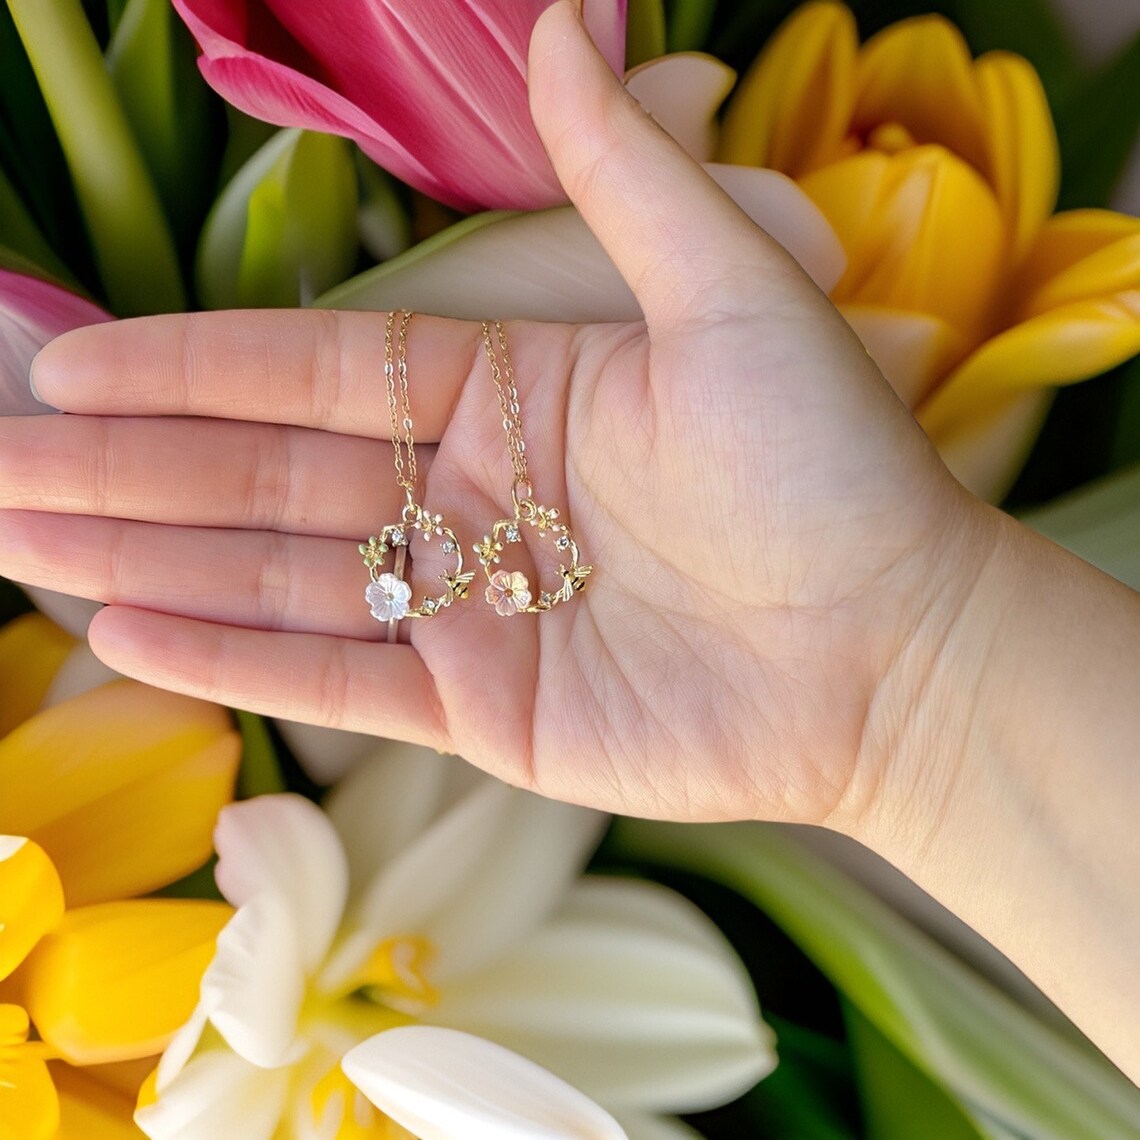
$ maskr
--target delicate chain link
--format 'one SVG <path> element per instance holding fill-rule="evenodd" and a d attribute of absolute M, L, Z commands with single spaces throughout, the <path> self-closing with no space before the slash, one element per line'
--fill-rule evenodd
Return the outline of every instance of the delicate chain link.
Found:
<path fill-rule="evenodd" d="M 502 323 L 498 320 L 492 323 L 496 333 L 498 353 L 491 337 L 491 322 L 482 321 L 483 341 L 503 417 L 502 423 L 507 436 L 508 449 L 515 478 L 516 487 L 521 486 L 529 487 L 518 392 L 514 381 L 513 368 Z"/>
<path fill-rule="evenodd" d="M 417 473 L 408 385 L 407 362 L 407 329 L 414 313 L 404 310 L 399 313 L 393 312 L 388 313 L 385 329 L 384 373 L 392 428 L 392 439 L 397 482 L 408 493 L 410 501 L 415 496 Z M 397 316 L 401 319 L 398 330 L 395 324 Z M 406 474 L 403 454 L 406 450 Z"/>

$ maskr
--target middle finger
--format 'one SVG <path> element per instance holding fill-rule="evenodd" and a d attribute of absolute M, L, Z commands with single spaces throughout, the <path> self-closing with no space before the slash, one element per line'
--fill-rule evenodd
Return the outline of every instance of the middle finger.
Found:
<path fill-rule="evenodd" d="M 343 538 L 366 538 L 369 527 L 397 516 L 405 498 L 392 475 L 392 445 L 367 439 L 289 426 L 191 418 L 148 419 L 60 415 L 0 418 L 0 508 L 105 516 L 187 526 L 241 528 Z M 416 449 L 425 475 L 435 447 Z"/>

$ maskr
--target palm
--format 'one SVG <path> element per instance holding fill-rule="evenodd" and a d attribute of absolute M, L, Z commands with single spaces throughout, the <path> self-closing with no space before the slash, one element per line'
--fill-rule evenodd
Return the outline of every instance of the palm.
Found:
<path fill-rule="evenodd" d="M 507 778 L 560 797 L 647 814 L 692 818 L 729 817 L 748 801 L 759 814 L 822 819 L 849 785 L 870 700 L 895 644 L 894 627 L 875 629 L 883 595 L 891 606 L 914 602 L 922 569 L 908 566 L 905 551 L 920 547 L 933 518 L 930 502 L 902 500 L 883 453 L 903 465 L 926 460 L 936 484 L 935 467 L 907 416 L 862 412 L 874 441 L 858 438 L 857 392 L 814 415 L 809 433 L 792 403 L 804 390 L 800 371 L 838 366 L 844 346 L 815 338 L 816 352 L 790 371 L 784 360 L 802 340 L 794 328 L 747 327 L 742 345 L 724 325 L 652 348 L 644 325 L 582 328 L 514 326 L 532 477 L 539 502 L 565 510 L 586 559 L 598 568 L 582 595 L 548 615 L 503 619 L 478 600 L 444 621 L 413 626 L 413 643 L 430 673 L 447 746 Z M 508 511 L 509 468 L 490 379 L 478 361 L 467 378 L 430 470 L 424 496 L 476 538 Z M 503 563 L 534 572 L 525 552 L 508 547 Z M 530 549 L 549 580 L 551 553 L 533 542 Z M 844 384 L 882 389 L 878 378 L 847 375 Z M 788 437 L 797 439 L 800 454 L 788 455 Z M 363 726 L 383 732 L 384 717 Z"/>

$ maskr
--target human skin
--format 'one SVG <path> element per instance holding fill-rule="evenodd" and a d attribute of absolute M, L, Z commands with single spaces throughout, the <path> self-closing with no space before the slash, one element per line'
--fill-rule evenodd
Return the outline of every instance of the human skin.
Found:
<path fill-rule="evenodd" d="M 32 372 L 40 398 L 74 416 L 0 420 L 0 574 L 108 603 L 91 624 L 91 646 L 111 667 L 153 683 L 259 712 L 415 741 L 456 753 L 515 785 L 615 812 L 673 820 L 772 819 L 831 826 L 880 852 L 1014 958 L 1134 1080 L 1140 1075 L 1140 1030 L 1119 1010 L 1140 1008 L 1138 840 L 1140 597 L 970 496 L 955 481 L 839 315 L 783 250 L 765 236 L 639 108 L 592 49 L 567 3 L 556 3 L 538 23 L 531 49 L 531 109 L 563 185 L 639 299 L 645 322 L 586 326 L 508 323 L 536 499 L 563 512 L 593 573 L 582 593 L 547 614 L 501 617 L 483 602 L 481 574 L 469 598 L 432 619 L 404 622 L 410 643 L 390 646 L 365 605 L 358 542 L 400 514 L 382 373 L 384 318 L 364 313 L 212 313 L 131 320 L 65 334 L 41 353 Z M 509 512 L 510 467 L 479 325 L 417 315 L 407 354 L 424 506 L 441 513 L 468 548 Z"/>

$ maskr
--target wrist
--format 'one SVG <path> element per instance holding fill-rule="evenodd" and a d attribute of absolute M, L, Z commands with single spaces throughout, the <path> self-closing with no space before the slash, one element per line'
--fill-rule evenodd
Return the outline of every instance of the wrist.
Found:
<path fill-rule="evenodd" d="M 981 507 L 973 543 L 961 552 L 962 589 L 943 596 L 905 647 L 885 692 L 894 694 L 893 734 L 881 726 L 878 735 L 890 752 L 881 758 L 882 790 L 852 833 L 906 873 L 1006 953 L 1134 1078 L 1140 1070 L 1140 1031 L 1119 1019 L 1119 1008 L 1140 1001 L 1140 981 L 1134 967 L 1140 920 L 1134 885 L 1140 859 L 1135 813 L 1140 800 L 1140 703 L 1135 699 L 1140 667 L 1140 596 L 996 511 Z M 918 676 L 906 691 L 902 676 Z"/>

